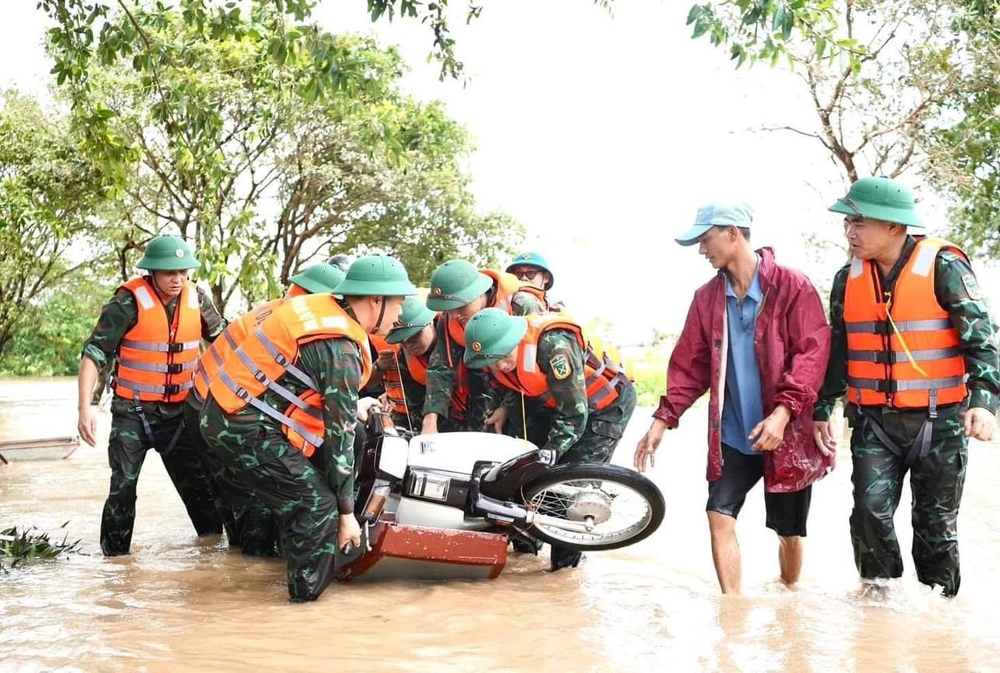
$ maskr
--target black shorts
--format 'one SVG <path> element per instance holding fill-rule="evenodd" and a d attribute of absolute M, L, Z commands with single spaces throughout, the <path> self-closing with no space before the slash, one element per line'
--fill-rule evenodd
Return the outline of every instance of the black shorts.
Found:
<path fill-rule="evenodd" d="M 709 495 L 706 511 L 716 512 L 737 518 L 747 494 L 764 475 L 764 455 L 748 455 L 723 444 L 722 449 L 723 466 L 721 479 L 709 483 Z M 765 493 L 766 526 L 782 537 L 806 536 L 806 526 L 811 498 L 811 485 L 799 491 L 791 493 Z"/>

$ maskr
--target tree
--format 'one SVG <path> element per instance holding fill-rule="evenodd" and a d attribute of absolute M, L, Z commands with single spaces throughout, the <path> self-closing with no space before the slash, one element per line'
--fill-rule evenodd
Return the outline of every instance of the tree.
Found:
<path fill-rule="evenodd" d="M 822 31 L 814 30 L 820 23 L 809 23 L 810 29 L 796 35 L 785 31 L 780 47 L 758 42 L 758 51 L 780 49 L 803 84 L 817 114 L 811 126 L 780 123 L 766 128 L 790 131 L 816 141 L 836 167 L 846 185 L 867 174 L 897 177 L 908 171 L 926 178 L 936 175 L 936 183 L 946 188 L 952 178 L 970 174 L 966 152 L 977 144 L 970 142 L 970 128 L 981 128 L 982 117 L 978 122 L 961 109 L 971 100 L 968 93 L 974 81 L 984 97 L 974 104 L 984 115 L 994 115 L 995 108 L 989 108 L 989 88 L 995 86 L 996 59 L 971 32 L 978 20 L 970 14 L 968 0 L 839 0 L 802 6 L 823 12 Z M 725 19 L 718 13 L 700 21 L 711 29 L 722 25 L 724 35 L 753 39 L 746 24 L 734 25 L 738 12 Z M 822 249 L 842 240 L 838 236 L 819 236 L 810 231 L 806 236 Z M 830 40 L 843 48 L 849 47 L 851 53 L 830 53 Z M 971 240 L 959 230 L 957 238 Z M 964 115 L 966 122 L 955 125 Z"/>
<path fill-rule="evenodd" d="M 4 92 L 0 114 L 0 248 L 3 252 L 0 258 L 0 355 L 4 351 L 16 329 L 28 319 L 32 302 L 48 293 L 91 259 L 94 252 L 84 244 L 87 232 L 98 224 L 93 218 L 101 193 L 94 187 L 100 183 L 98 172 L 68 131 L 67 121 L 45 114 L 36 101 L 13 90 Z"/>
<path fill-rule="evenodd" d="M 343 36 L 324 38 L 332 62 L 349 62 L 365 75 L 365 83 L 350 92 L 323 93 L 315 84 L 312 52 L 294 49 L 279 63 L 270 53 L 290 30 L 319 31 L 313 26 L 286 28 L 275 11 L 265 4 L 248 15 L 228 16 L 230 33 L 220 38 L 171 9 L 135 10 L 108 18 L 139 30 L 156 60 L 155 70 L 138 73 L 125 61 L 91 64 L 81 106 L 100 111 L 108 132 L 134 153 L 117 184 L 125 220 L 123 243 L 136 248 L 165 227 L 196 242 L 200 278 L 208 283 L 221 310 L 234 298 L 252 303 L 276 294 L 298 268 L 333 247 L 339 250 L 374 248 L 396 255 L 421 272 L 433 260 L 463 254 L 481 262 L 508 251 L 519 239 L 519 227 L 508 219 L 478 216 L 460 162 L 470 149 L 465 131 L 447 116 L 439 104 L 420 104 L 401 93 L 397 84 L 404 67 L 396 51 L 379 49 L 372 40 Z M 89 129 L 83 137 L 99 161 L 108 157 Z"/>

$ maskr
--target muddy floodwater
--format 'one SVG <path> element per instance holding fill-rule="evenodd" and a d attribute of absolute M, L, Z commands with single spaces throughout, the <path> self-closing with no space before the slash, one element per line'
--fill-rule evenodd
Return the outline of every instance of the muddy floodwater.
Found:
<path fill-rule="evenodd" d="M 652 477 L 666 495 L 667 515 L 659 531 L 647 540 L 624 550 L 591 554 L 579 569 L 548 574 L 546 558 L 514 556 L 500 577 L 494 581 L 432 583 L 389 581 L 332 585 L 316 604 L 288 604 L 283 561 L 248 559 L 226 550 L 224 538 L 197 539 L 156 454 L 149 455 L 140 482 L 132 555 L 104 560 L 98 545 L 100 515 L 109 480 L 105 446 L 79 448 L 68 460 L 0 465 L 0 526 L 34 526 L 52 534 L 81 540 L 82 553 L 0 574 L 0 671 L 463 671 L 797 671 L 1000 671 L 1000 445 L 972 443 L 960 527 L 963 579 L 960 596 L 949 602 L 917 583 L 908 557 L 906 574 L 880 598 L 860 598 L 848 535 L 850 455 L 842 446 L 837 469 L 814 489 L 802 582 L 794 592 L 777 581 L 777 539 L 765 527 L 761 485 L 750 496 L 738 523 L 744 570 L 744 596 L 721 597 L 713 571 L 705 513 L 705 412 L 703 407 L 690 411 L 679 430 L 668 434 Z M 68 379 L 0 380 L 0 439 L 76 434 L 75 382 Z M 613 462 L 629 466 L 635 443 L 648 426 L 650 409 L 639 409 Z M 904 506 L 896 517 L 901 547 L 908 552 L 912 535 Z M 101 437 L 106 441 L 110 418 L 101 414 Z"/>

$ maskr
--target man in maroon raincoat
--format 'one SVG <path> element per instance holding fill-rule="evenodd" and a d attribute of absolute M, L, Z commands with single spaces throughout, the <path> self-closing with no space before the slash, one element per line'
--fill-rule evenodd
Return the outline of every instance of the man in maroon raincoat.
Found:
<path fill-rule="evenodd" d="M 723 593 L 740 593 L 741 567 L 734 524 L 748 492 L 763 476 L 765 487 L 766 525 L 778 534 L 781 580 L 790 586 L 799 579 L 812 484 L 833 468 L 833 453 L 823 454 L 812 440 L 812 412 L 829 358 L 831 334 L 818 293 L 803 273 L 777 265 L 770 247 L 754 251 L 749 242 L 752 212 L 745 204 L 716 202 L 700 208 L 694 225 L 677 241 L 682 245 L 699 245 L 699 250 L 719 273 L 696 292 L 668 366 L 666 395 L 662 397 L 651 427 L 639 443 L 633 460 L 640 473 L 650 464 L 666 429 L 677 428 L 680 416 L 706 391 L 710 391 L 708 441 L 708 512 L 714 564 Z"/>

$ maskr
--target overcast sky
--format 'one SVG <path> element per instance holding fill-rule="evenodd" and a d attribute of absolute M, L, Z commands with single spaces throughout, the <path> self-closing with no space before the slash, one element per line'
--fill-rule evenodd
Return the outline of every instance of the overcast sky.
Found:
<path fill-rule="evenodd" d="M 839 174 L 817 141 L 786 133 L 758 131 L 763 125 L 810 124 L 812 107 L 799 82 L 784 70 L 759 67 L 734 71 L 725 52 L 690 38 L 684 23 L 689 2 L 646 0 L 616 0 L 614 17 L 587 0 L 484 0 L 482 17 L 466 27 L 460 15 L 453 25 L 459 55 L 472 79 L 465 88 L 453 81 L 438 82 L 438 65 L 425 63 L 432 41 L 430 30 L 414 21 L 370 23 L 362 0 L 323 1 L 315 17 L 332 31 L 372 33 L 384 44 L 397 43 L 412 69 L 403 84 L 417 98 L 443 100 L 452 116 L 469 128 L 477 150 L 468 163 L 482 210 L 500 208 L 520 219 L 528 231 L 528 247 L 544 253 L 556 272 L 554 292 L 580 318 L 604 317 L 615 325 L 617 341 L 625 344 L 646 339 L 653 328 L 678 332 L 693 292 L 713 271 L 694 249 L 677 246 L 671 238 L 691 223 L 700 202 L 715 198 L 744 198 L 756 209 L 753 243 L 774 246 L 778 261 L 806 270 L 817 284 L 826 284 L 843 259 L 837 254 L 818 260 L 807 248 L 801 234 L 806 227 L 840 231 L 842 218 L 825 210 L 845 190 Z M 49 65 L 40 44 L 46 19 L 31 0 L 5 3 L 5 20 L 0 27 L 0 83 L 42 93 L 47 85 Z M 1000 275 L 977 264 L 985 291 L 998 294 Z M 941 231 L 941 211 L 925 206 L 931 232 Z"/>

